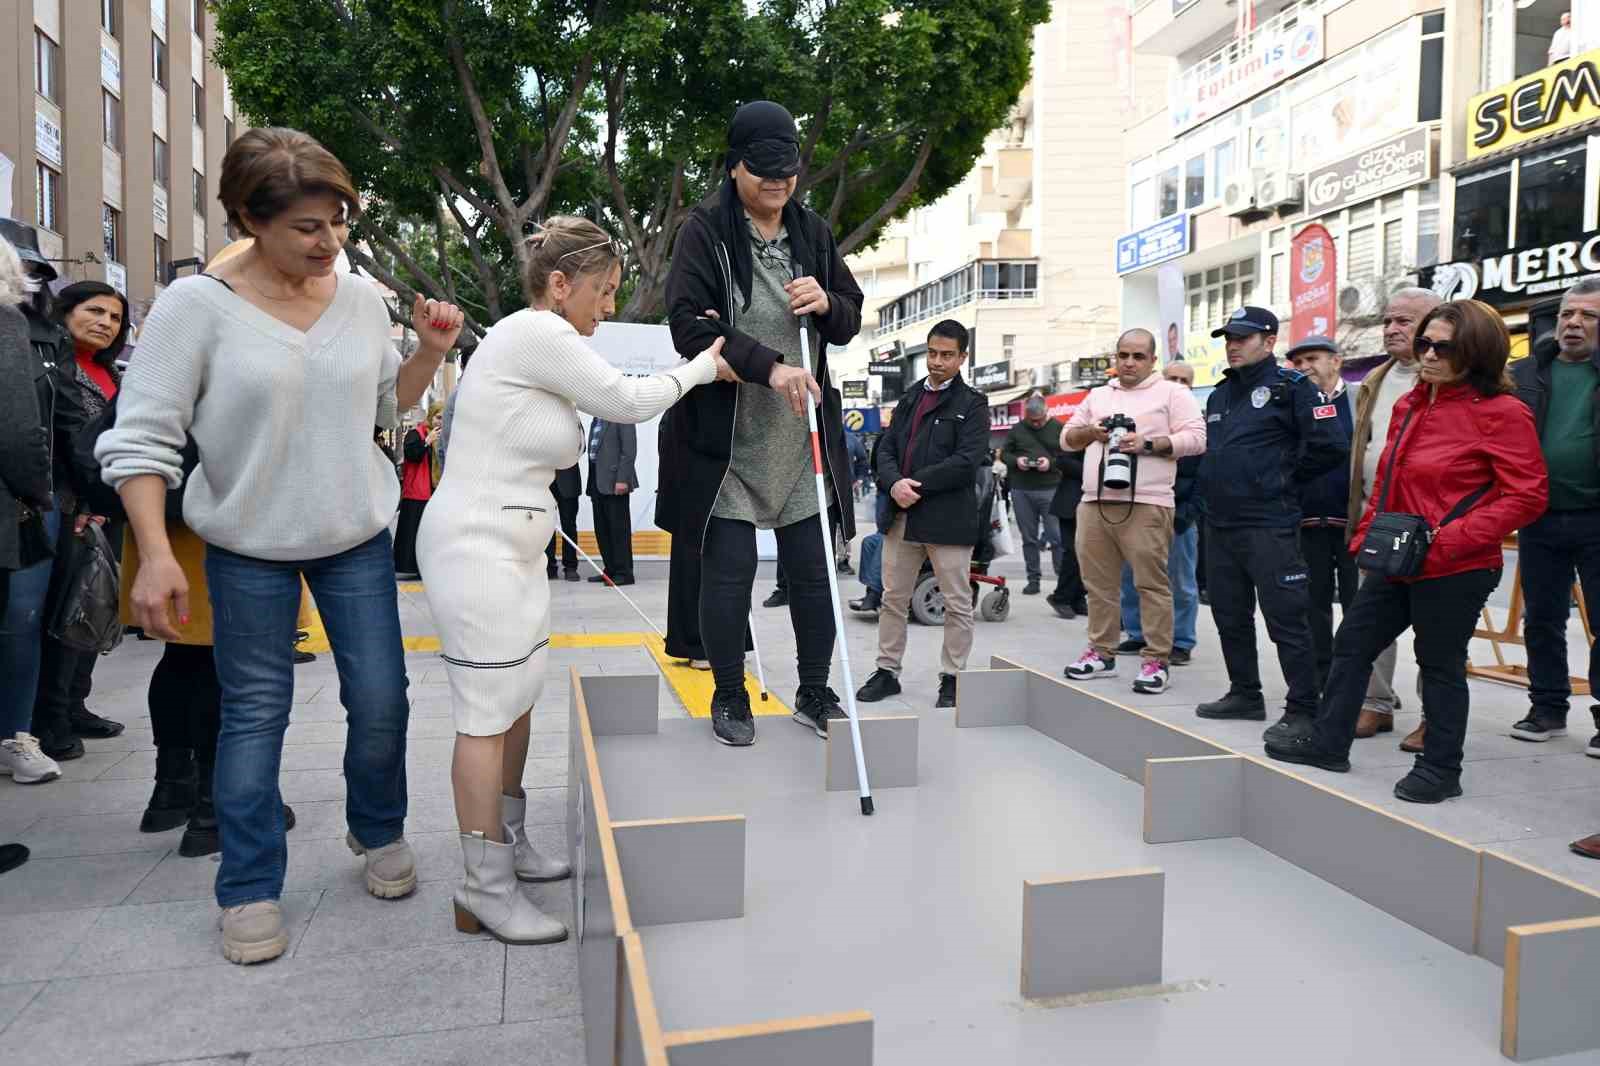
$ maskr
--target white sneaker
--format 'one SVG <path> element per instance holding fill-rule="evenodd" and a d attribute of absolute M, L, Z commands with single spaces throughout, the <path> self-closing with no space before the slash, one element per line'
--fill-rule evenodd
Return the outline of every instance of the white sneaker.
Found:
<path fill-rule="evenodd" d="M 59 778 L 61 774 L 59 766 L 55 761 L 43 753 L 36 738 L 26 733 L 18 733 L 13 740 L 0 740 L 0 774 L 10 775 L 19 784 L 36 784 Z"/>
<path fill-rule="evenodd" d="M 1086 649 L 1079 659 L 1065 668 L 1064 673 L 1067 678 L 1074 680 L 1086 680 L 1098 678 L 1112 677 L 1116 676 L 1116 663 L 1114 657 L 1103 657 L 1091 647 Z"/>
<path fill-rule="evenodd" d="M 1144 694 L 1156 694 L 1165 691 L 1168 685 L 1168 673 L 1166 665 L 1154 659 L 1145 659 L 1132 686 L 1134 692 Z"/>

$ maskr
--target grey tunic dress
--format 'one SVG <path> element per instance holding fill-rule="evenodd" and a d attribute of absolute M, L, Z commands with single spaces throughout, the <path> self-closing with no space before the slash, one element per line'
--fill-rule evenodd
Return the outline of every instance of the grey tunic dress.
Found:
<path fill-rule="evenodd" d="M 714 517 L 749 522 L 762 529 L 774 529 L 810 518 L 818 513 L 807 418 L 795 416 L 787 400 L 764 385 L 739 384 L 730 464 L 712 512 Z M 754 243 L 750 308 L 740 315 L 736 328 L 782 355 L 785 365 L 802 366 L 798 322 L 783 286 L 793 277 L 787 257 L 793 254 L 786 228 L 781 227 L 772 244 L 781 248 L 786 256 L 762 255 L 763 239 L 746 220 Z M 814 326 L 808 325 L 813 360 L 819 350 L 819 338 Z"/>

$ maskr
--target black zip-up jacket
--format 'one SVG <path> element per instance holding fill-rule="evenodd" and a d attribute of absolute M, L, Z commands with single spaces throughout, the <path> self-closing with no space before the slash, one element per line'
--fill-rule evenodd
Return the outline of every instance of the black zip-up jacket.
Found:
<path fill-rule="evenodd" d="M 28 323 L 31 359 L 30 372 L 33 378 L 41 422 L 49 431 L 52 487 L 57 496 L 56 506 L 67 516 L 74 514 L 78 500 L 85 488 L 72 459 L 77 437 L 89 420 L 83 397 L 76 379 L 70 338 L 64 329 L 39 312 L 31 303 L 20 306 Z"/>
<path fill-rule="evenodd" d="M 1551 367 L 1558 356 L 1558 349 L 1554 344 L 1538 345 L 1528 357 L 1511 364 L 1510 375 L 1516 387 L 1517 396 L 1532 410 L 1537 432 L 1541 440 L 1548 412 L 1551 383 Z M 1600 467 L 1600 386 L 1597 386 L 1591 405 L 1591 418 L 1595 433 L 1595 464 Z M 1600 370 L 1600 348 L 1590 354 L 1590 363 Z"/>
<path fill-rule="evenodd" d="M 737 328 L 743 297 L 733 279 L 727 241 L 748 238 L 745 233 L 723 234 L 714 198 L 693 211 L 676 238 L 666 292 L 669 321 L 676 350 L 690 359 L 709 347 L 718 336 L 725 338 L 722 354 L 743 381 L 764 387 L 780 355 Z M 731 382 L 716 382 L 693 390 L 664 416 L 656 524 L 666 531 L 701 542 L 730 460 L 738 387 Z M 803 274 L 815 277 L 829 298 L 829 314 L 814 319 L 823 341 L 813 370 L 824 395 L 818 419 L 823 438 L 823 456 L 833 493 L 832 517 L 847 540 L 854 536 L 854 510 L 846 501 L 852 500 L 850 462 L 845 448 L 841 395 L 829 381 L 828 345 L 847 345 L 860 329 L 863 295 L 843 259 L 825 219 L 791 199 L 782 216 Z M 705 318 L 706 310 L 716 310 L 721 319 Z"/>
<path fill-rule="evenodd" d="M 915 409 L 924 393 L 922 378 L 897 403 L 889 429 L 883 434 L 876 453 L 876 478 L 880 493 L 887 495 L 902 477 L 919 481 L 921 500 L 908 509 L 894 508 L 907 514 L 905 538 L 910 542 L 940 545 L 975 546 L 980 539 L 976 473 L 987 460 L 989 421 L 986 397 L 966 384 L 958 373 L 921 421 L 915 441 L 909 440 Z"/>
<path fill-rule="evenodd" d="M 1305 376 L 1270 359 L 1227 371 L 1207 401 L 1207 446 L 1201 466 L 1200 499 L 1206 521 L 1221 528 L 1295 528 L 1301 523 L 1301 489 L 1321 475 L 1348 461 L 1350 441 L 1333 408 L 1321 403 L 1321 393 Z"/>

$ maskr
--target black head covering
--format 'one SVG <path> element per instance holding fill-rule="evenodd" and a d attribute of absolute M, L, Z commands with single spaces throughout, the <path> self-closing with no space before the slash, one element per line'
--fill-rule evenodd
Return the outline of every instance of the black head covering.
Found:
<path fill-rule="evenodd" d="M 729 250 L 734 280 L 743 297 L 743 310 L 749 310 L 752 282 L 753 260 L 745 212 L 731 171 L 742 161 L 751 173 L 762 178 L 782 179 L 794 176 L 800 171 L 798 131 L 793 115 L 781 105 L 770 101 L 755 101 L 741 106 L 736 112 L 730 126 L 725 164 L 728 174 L 720 193 L 719 213 L 723 239 Z M 802 264 L 810 262 L 809 249 L 806 245 L 799 206 L 792 200 L 784 207 L 784 219 L 795 258 Z"/>
<path fill-rule="evenodd" d="M 83 281 L 67 286 L 57 294 L 52 314 L 55 321 L 65 330 L 67 315 L 79 305 L 93 298 L 104 296 L 114 296 L 120 301 L 122 309 L 122 321 L 119 331 L 111 344 L 95 355 L 94 361 L 109 367 L 124 348 L 131 325 L 129 304 L 125 296 L 109 284 L 96 281 Z"/>

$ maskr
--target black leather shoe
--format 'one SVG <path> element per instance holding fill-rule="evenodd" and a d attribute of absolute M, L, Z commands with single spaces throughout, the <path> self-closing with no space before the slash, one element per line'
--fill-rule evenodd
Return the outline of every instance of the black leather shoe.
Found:
<path fill-rule="evenodd" d="M 82 740 L 68 733 L 66 736 L 39 736 L 40 747 L 44 754 L 58 762 L 70 761 L 83 757 L 85 750 Z"/>
<path fill-rule="evenodd" d="M 860 599 L 849 601 L 848 605 L 852 611 L 876 615 L 882 607 L 881 592 L 869 588 Z"/>
<path fill-rule="evenodd" d="M 69 713 L 69 721 L 72 732 L 75 736 L 96 739 L 107 739 L 115 737 L 123 733 L 125 726 L 121 723 L 108 719 L 88 711 L 86 707 L 78 706 Z"/>
<path fill-rule="evenodd" d="M 1188 665 L 1192 662 L 1192 654 L 1191 649 L 1174 648 L 1171 653 L 1169 659 L 1169 665 L 1173 666 Z"/>
<path fill-rule="evenodd" d="M 1263 735 L 1263 742 L 1272 742 L 1285 739 L 1308 731 L 1314 719 L 1314 715 L 1286 712 L 1280 719 L 1266 730 Z"/>
<path fill-rule="evenodd" d="M 1350 771 L 1350 763 L 1347 755 L 1329 752 L 1319 747 L 1314 737 L 1308 733 L 1296 733 L 1284 738 L 1268 741 L 1265 746 L 1265 752 L 1272 760 L 1312 766 L 1332 772 L 1344 773 Z"/>
<path fill-rule="evenodd" d="M 1052 608 L 1058 616 L 1066 620 L 1074 620 L 1080 615 L 1070 604 L 1052 599 L 1046 598 Z"/>
<path fill-rule="evenodd" d="M 30 853 L 29 849 L 24 845 L 13 843 L 0 845 L 0 875 L 27 863 Z"/>
<path fill-rule="evenodd" d="M 818 737 L 826 739 L 828 735 L 828 722 L 832 720 L 846 720 L 847 716 L 840 705 L 839 696 L 829 688 L 824 686 L 803 685 L 798 689 L 792 719 L 812 729 Z"/>
<path fill-rule="evenodd" d="M 606 584 L 606 577 L 600 573 L 587 578 L 588 583 L 602 584 Z"/>
<path fill-rule="evenodd" d="M 1117 652 L 1130 654 L 1142 651 L 1146 646 L 1146 642 L 1142 640 L 1126 639 L 1121 642 L 1117 647 Z"/>
<path fill-rule="evenodd" d="M 1447 799 L 1461 796 L 1462 792 L 1457 775 L 1440 775 L 1428 767 L 1415 766 L 1406 777 L 1397 782 L 1394 788 L 1394 796 L 1403 801 L 1422 804 L 1437 804 Z"/>
<path fill-rule="evenodd" d="M 1029 579 L 1022 591 L 1024 595 L 1036 595 L 1040 594 L 1041 590 L 1039 579 Z"/>
<path fill-rule="evenodd" d="M 857 691 L 856 697 L 859 702 L 876 702 L 901 693 L 902 687 L 895 674 L 885 669 L 876 670 Z"/>
<path fill-rule="evenodd" d="M 955 675 L 941 674 L 940 679 L 939 694 L 935 706 L 937 708 L 956 708 L 957 679 Z"/>
<path fill-rule="evenodd" d="M 751 746 L 755 741 L 755 728 L 748 693 L 742 689 L 735 694 L 713 696 L 711 714 L 714 736 L 717 741 L 729 746 Z"/>
<path fill-rule="evenodd" d="M 769 608 L 785 606 L 789 604 L 789 597 L 787 591 L 783 589 L 776 589 L 763 601 L 762 605 Z"/>
<path fill-rule="evenodd" d="M 563 572 L 563 577 L 566 582 L 579 582 L 581 578 L 576 569 L 568 569 Z"/>
<path fill-rule="evenodd" d="M 192 752 L 185 748 L 158 749 L 155 785 L 138 830 L 143 833 L 165 832 L 185 824 L 198 801 L 197 778 Z"/>
<path fill-rule="evenodd" d="M 1202 704 L 1197 707 L 1197 716 L 1205 719 L 1264 721 L 1266 717 L 1264 702 L 1260 696 L 1251 697 L 1238 694 L 1230 691 L 1222 699 Z"/>
<path fill-rule="evenodd" d="M 558 575 L 558 570 L 553 567 L 549 567 L 546 571 L 548 581 L 553 581 L 557 579 Z"/>

